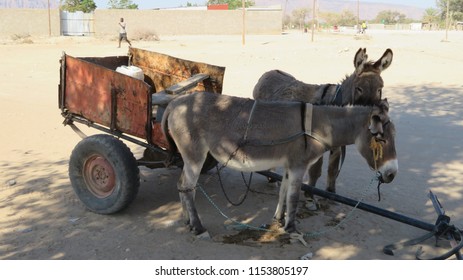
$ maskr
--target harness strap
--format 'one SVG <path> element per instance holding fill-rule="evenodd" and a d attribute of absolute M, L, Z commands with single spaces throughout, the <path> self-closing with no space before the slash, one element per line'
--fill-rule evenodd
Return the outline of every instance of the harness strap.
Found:
<path fill-rule="evenodd" d="M 248 140 L 243 141 L 243 147 L 244 145 L 251 146 L 270 146 L 284 144 L 291 142 L 295 140 L 300 137 L 305 135 L 305 132 L 301 131 L 301 132 L 295 134 L 281 139 L 276 140 L 262 141 L 258 139 L 254 139 Z"/>
<path fill-rule="evenodd" d="M 242 147 L 246 145 L 251 146 L 270 146 L 284 144 L 291 142 L 302 136 L 307 136 L 312 138 L 321 143 L 326 147 L 327 146 L 321 138 L 316 136 L 312 130 L 312 124 L 313 104 L 307 103 L 302 103 L 301 108 L 301 118 L 302 124 L 301 131 L 290 136 L 280 139 L 275 140 L 263 141 L 259 139 L 254 139 L 248 140 L 248 131 L 250 127 L 255 109 L 257 106 L 257 100 L 255 100 L 248 119 L 247 125 L 242 141 L 238 147 Z M 307 140 L 305 144 L 307 146 Z"/>
<path fill-rule="evenodd" d="M 303 122 L 304 126 L 303 128 L 306 134 L 308 135 L 312 135 L 312 121 L 313 109 L 313 105 L 309 103 L 305 103 L 305 113 L 303 117 Z"/>
<path fill-rule="evenodd" d="M 332 104 L 335 105 L 341 106 L 343 105 L 342 102 L 342 92 L 340 91 L 341 87 L 341 85 L 339 84 L 336 85 L 336 90 L 335 95 L 332 101 Z"/>
<path fill-rule="evenodd" d="M 247 139 L 248 133 L 251 123 L 252 119 L 255 109 L 257 106 L 258 100 L 254 100 L 254 102 L 250 112 L 246 128 L 243 138 L 243 142 L 245 142 Z"/>

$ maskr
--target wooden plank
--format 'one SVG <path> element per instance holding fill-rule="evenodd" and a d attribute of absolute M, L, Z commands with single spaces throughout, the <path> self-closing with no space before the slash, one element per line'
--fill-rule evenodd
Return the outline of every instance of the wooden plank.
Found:
<path fill-rule="evenodd" d="M 169 94 L 178 94 L 182 92 L 190 89 L 196 87 L 197 84 L 202 81 L 210 77 L 206 74 L 197 74 L 193 76 L 192 77 L 178 83 L 169 87 L 170 88 L 165 89 L 165 92 Z"/>

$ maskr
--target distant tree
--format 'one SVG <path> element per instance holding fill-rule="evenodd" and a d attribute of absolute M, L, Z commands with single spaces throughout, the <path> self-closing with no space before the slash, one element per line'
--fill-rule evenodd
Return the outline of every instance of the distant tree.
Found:
<path fill-rule="evenodd" d="M 352 11 L 346 9 L 341 12 L 342 13 L 338 13 L 328 12 L 322 13 L 320 17 L 325 20 L 328 25 L 333 26 L 337 25 L 338 26 L 352 26 L 356 24 L 357 23 L 357 19 L 355 15 L 354 15 Z"/>
<path fill-rule="evenodd" d="M 85 13 L 89 13 L 94 11 L 97 7 L 94 1 L 92 0 L 61 0 L 61 10 L 70 12 L 74 12 L 81 11 Z"/>
<path fill-rule="evenodd" d="M 439 16 L 439 12 L 437 9 L 431 8 L 429 8 L 425 10 L 422 20 L 424 22 L 431 23 L 438 22 L 440 17 Z"/>
<path fill-rule="evenodd" d="M 463 0 L 450 0 L 449 3 L 449 15 L 451 20 L 462 21 L 463 21 Z M 444 20 L 446 19 L 447 9 L 447 0 L 438 0 L 437 3 L 438 9 L 440 10 L 441 14 L 441 19 Z"/>
<path fill-rule="evenodd" d="M 291 17 L 288 15 L 284 15 L 283 18 L 283 26 L 285 27 L 289 27 L 291 23 Z"/>
<path fill-rule="evenodd" d="M 302 29 L 303 29 L 304 24 L 305 26 L 306 18 L 309 14 L 310 10 L 307 8 L 297 8 L 299 9 L 294 9 L 292 12 L 292 17 L 293 21 L 295 24 L 299 24 L 301 30 Z"/>
<path fill-rule="evenodd" d="M 133 3 L 131 0 L 109 0 L 107 5 L 109 9 L 138 9 L 138 5 Z"/>
<path fill-rule="evenodd" d="M 429 30 L 433 29 L 434 27 L 432 26 L 435 26 L 441 23 L 441 19 L 440 17 L 439 10 L 438 10 L 434 8 L 429 8 L 425 10 L 425 11 L 422 18 L 422 22 L 426 24 Z"/>
<path fill-rule="evenodd" d="M 242 6 L 242 0 L 208 0 L 207 3 L 208 5 L 221 4 L 228 4 L 229 9 L 232 10 L 243 7 Z M 254 6 L 255 4 L 255 2 L 251 0 L 245 0 L 245 6 L 247 7 Z"/>
<path fill-rule="evenodd" d="M 324 12 L 320 13 L 320 18 L 329 26 L 334 26 L 339 25 L 340 17 L 341 16 L 337 13 L 331 12 Z"/>
<path fill-rule="evenodd" d="M 389 10 L 385 10 L 379 12 L 375 19 L 375 22 L 386 24 L 391 24 L 404 23 L 406 20 L 406 15 L 401 13 L 397 11 Z"/>
<path fill-rule="evenodd" d="M 355 25 L 357 22 L 357 18 L 351 10 L 346 9 L 341 12 L 338 25 L 347 26 Z"/>

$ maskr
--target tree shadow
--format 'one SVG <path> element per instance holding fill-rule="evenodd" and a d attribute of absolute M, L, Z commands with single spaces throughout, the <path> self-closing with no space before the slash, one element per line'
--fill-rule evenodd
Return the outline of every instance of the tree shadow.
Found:
<path fill-rule="evenodd" d="M 0 259 L 296 259 L 308 252 L 313 252 L 314 259 L 413 259 L 417 247 L 402 250 L 392 257 L 382 254 L 382 246 L 422 235 L 422 230 L 358 210 L 354 211 L 351 219 L 337 226 L 353 209 L 335 202 L 316 214 L 299 219 L 299 227 L 303 232 L 321 233 L 307 238 L 308 248 L 296 243 L 282 245 L 273 243 L 245 245 L 223 244 L 222 237 L 238 231 L 211 203 L 210 199 L 232 219 L 255 226 L 270 223 L 276 206 L 278 189 L 267 186 L 266 178 L 254 174 L 252 191 L 240 207 L 231 206 L 223 194 L 213 170 L 200 178 L 209 199 L 197 192 L 197 207 L 203 221 L 212 235 L 212 241 L 196 240 L 184 225 L 176 185 L 181 169 L 165 169 L 151 170 L 141 167 L 141 186 L 137 198 L 126 210 L 114 215 L 98 215 L 87 210 L 74 194 L 67 173 L 68 158 L 49 159 L 18 151 L 18 160 L 13 163 L 0 161 L 0 173 L 6 180 L 0 188 Z M 363 198 L 364 202 L 431 223 L 435 221 L 436 215 L 427 195 L 430 188 L 436 194 L 455 225 L 463 227 L 463 117 L 461 106 L 463 102 L 463 87 L 443 87 L 429 84 L 418 86 L 409 85 L 389 87 L 384 92 L 390 103 L 390 115 L 396 126 L 397 132 L 396 142 L 399 162 L 399 173 L 393 183 L 381 187 L 382 200 L 378 202 L 376 190 L 366 187 L 373 173 L 352 145 L 349 149 L 346 161 L 338 180 L 338 193 L 353 198 Z M 222 178 L 229 196 L 235 201 L 242 197 L 245 190 L 239 173 L 225 168 Z M 141 154 L 142 148 L 132 146 L 134 154 Z M 324 189 L 324 177 L 317 186 Z M 428 245 L 428 253 L 433 255 L 433 247 Z"/>

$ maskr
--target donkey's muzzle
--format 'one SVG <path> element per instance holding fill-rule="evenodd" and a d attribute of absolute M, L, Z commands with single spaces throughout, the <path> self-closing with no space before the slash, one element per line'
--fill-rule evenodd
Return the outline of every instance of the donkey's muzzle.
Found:
<path fill-rule="evenodd" d="M 393 181 L 398 171 L 398 163 L 397 159 L 393 159 L 395 160 L 390 160 L 386 162 L 380 167 L 378 171 L 379 171 L 381 175 L 379 179 L 383 183 L 389 183 Z"/>
<path fill-rule="evenodd" d="M 389 172 L 386 174 L 381 174 L 380 181 L 383 183 L 388 183 L 392 182 L 395 177 L 396 173 L 394 172 Z"/>

